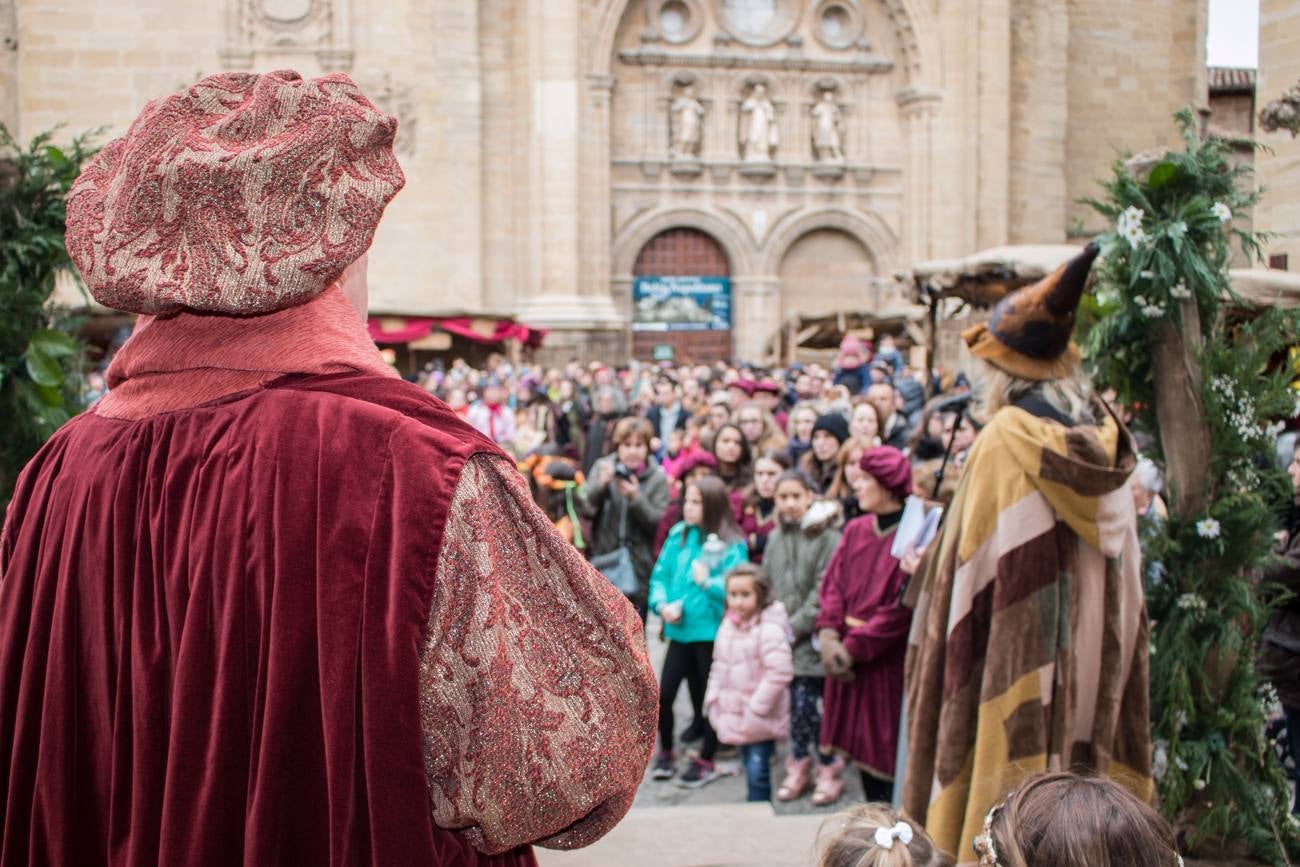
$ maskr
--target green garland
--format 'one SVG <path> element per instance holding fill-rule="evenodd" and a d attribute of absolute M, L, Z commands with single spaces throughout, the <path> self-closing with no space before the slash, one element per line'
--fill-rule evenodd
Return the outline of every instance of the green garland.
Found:
<path fill-rule="evenodd" d="M 95 152 L 91 133 L 74 138 L 66 149 L 54 146 L 52 132 L 39 134 L 25 147 L 13 140 L 5 126 L 0 124 L 0 377 L 0 512 L 8 501 L 19 471 L 57 428 L 82 408 L 80 373 L 83 362 L 81 344 L 72 336 L 79 324 L 76 317 L 50 302 L 58 272 L 71 266 L 64 244 L 66 199 L 72 183 Z"/>
<path fill-rule="evenodd" d="M 1081 312 L 1085 356 L 1098 387 L 1115 390 L 1121 402 L 1135 409 L 1135 427 L 1157 435 L 1155 462 L 1163 463 L 1161 436 L 1178 437 L 1179 431 L 1160 432 L 1155 417 L 1152 360 L 1166 316 L 1181 325 L 1180 304 L 1196 302 L 1203 338 L 1201 394 L 1211 434 L 1211 460 L 1205 474 L 1206 511 L 1191 515 L 1171 514 L 1162 532 L 1144 533 L 1144 556 L 1158 567 L 1147 597 L 1152 624 L 1151 675 L 1155 770 L 1163 812 L 1183 830 L 1189 850 L 1207 842 L 1245 841 L 1253 856 L 1281 866 L 1300 855 L 1300 835 L 1291 820 L 1288 782 L 1264 733 L 1270 689 L 1256 674 L 1257 644 L 1276 596 L 1250 579 L 1270 559 L 1279 508 L 1290 501 L 1290 486 L 1272 454 L 1277 421 L 1300 414 L 1292 384 L 1296 371 L 1274 363 L 1300 335 L 1300 315 L 1273 310 L 1246 324 L 1232 326 L 1224 308 L 1234 299 L 1227 272 L 1236 246 L 1248 257 L 1259 257 L 1261 237 L 1237 227 L 1233 219 L 1252 208 L 1259 194 L 1246 192 L 1250 170 L 1231 161 L 1236 142 L 1199 139 L 1191 111 L 1176 114 L 1186 148 L 1165 154 L 1147 172 L 1117 161 L 1104 198 L 1087 203 L 1114 222 L 1115 229 L 1100 239 L 1103 250 L 1095 293 Z"/>

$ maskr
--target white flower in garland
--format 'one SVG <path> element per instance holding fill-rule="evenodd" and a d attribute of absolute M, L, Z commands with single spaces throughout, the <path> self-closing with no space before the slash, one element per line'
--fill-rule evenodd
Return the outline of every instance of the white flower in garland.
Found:
<path fill-rule="evenodd" d="M 1215 202 L 1211 209 L 1211 213 L 1220 220 L 1221 223 L 1226 223 L 1232 219 L 1232 212 L 1228 205 L 1222 202 Z"/>
<path fill-rule="evenodd" d="M 1195 613 L 1202 613 L 1206 611 L 1208 606 L 1206 601 L 1203 597 L 1196 593 L 1189 592 L 1180 595 L 1177 601 L 1177 605 L 1181 609 L 1193 611 Z M 1183 713 L 1180 725 L 1185 724 L 1185 713 Z"/>
<path fill-rule="evenodd" d="M 1193 783 L 1193 788 L 1197 791 L 1201 791 L 1205 789 L 1207 784 L 1203 779 L 1196 779 Z"/>
<path fill-rule="evenodd" d="M 1150 270 L 1144 270 L 1139 272 L 1139 277 L 1143 279 L 1149 280 L 1154 277 L 1154 272 Z"/>
<path fill-rule="evenodd" d="M 1150 300 L 1142 296 L 1137 296 L 1135 301 L 1143 315 L 1149 319 L 1154 319 L 1162 317 L 1165 313 L 1164 307 L 1158 303 Z"/>
<path fill-rule="evenodd" d="M 1180 756 L 1176 756 L 1174 760 L 1174 764 L 1181 771 L 1185 772 L 1190 769 L 1188 763 Z"/>
<path fill-rule="evenodd" d="M 1235 383 L 1229 377 L 1220 375 L 1212 378 L 1210 382 L 1211 389 L 1218 398 L 1222 407 L 1222 415 L 1227 427 L 1233 430 L 1243 441 L 1253 439 L 1263 434 L 1256 418 L 1256 407 L 1253 397 L 1248 394 L 1238 394 Z"/>
<path fill-rule="evenodd" d="M 1197 522 L 1196 529 L 1198 536 L 1208 539 L 1214 539 L 1219 538 L 1221 531 L 1221 527 L 1218 521 L 1212 518 L 1207 518 Z"/>
<path fill-rule="evenodd" d="M 1167 773 L 1169 761 L 1168 758 L 1168 742 L 1162 739 L 1156 739 L 1154 746 L 1152 765 L 1152 775 L 1155 780 L 1162 781 Z"/>
<path fill-rule="evenodd" d="M 1176 239 L 1182 239 L 1186 234 L 1188 230 L 1187 222 L 1179 220 L 1171 224 L 1168 231 L 1169 237 Z"/>
<path fill-rule="evenodd" d="M 1285 429 L 1285 423 L 1281 421 L 1276 421 L 1269 424 L 1265 427 L 1265 433 L 1270 439 L 1274 439 L 1280 435 Z"/>
<path fill-rule="evenodd" d="M 1146 214 L 1142 209 L 1135 207 L 1129 207 L 1122 212 L 1117 220 L 1116 227 L 1116 232 L 1129 243 L 1132 249 L 1136 250 L 1148 237 L 1141 225 Z"/>
<path fill-rule="evenodd" d="M 1193 296 L 1192 292 L 1186 287 L 1185 283 L 1181 281 L 1170 289 L 1170 293 L 1173 298 L 1177 300 L 1190 300 Z"/>

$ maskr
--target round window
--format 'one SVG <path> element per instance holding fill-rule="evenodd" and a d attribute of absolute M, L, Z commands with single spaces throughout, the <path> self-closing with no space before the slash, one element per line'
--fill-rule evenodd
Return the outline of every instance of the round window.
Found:
<path fill-rule="evenodd" d="M 729 25 L 741 34 L 751 37 L 763 37 L 769 32 L 777 17 L 777 0 L 725 0 L 724 9 Z"/>
<path fill-rule="evenodd" d="M 851 22 L 848 14 L 841 6 L 831 6 L 823 14 L 821 25 L 822 32 L 828 41 L 837 42 L 842 41 L 849 30 Z"/>
<path fill-rule="evenodd" d="M 671 2 L 665 3 L 660 11 L 660 27 L 664 36 L 670 39 L 677 39 L 687 32 L 690 19 L 690 11 L 686 4 L 677 0 L 671 0 Z"/>
<path fill-rule="evenodd" d="M 699 10 L 697 0 L 667 0 L 657 5 L 657 11 L 654 15 L 654 22 L 661 37 L 671 43 L 683 43 L 689 41 L 699 34 L 703 16 Z M 656 7 L 651 5 L 652 11 Z"/>
<path fill-rule="evenodd" d="M 788 36 L 798 22 L 799 8 L 803 4 L 797 0 L 715 0 L 715 7 L 724 26 L 731 35 L 743 43 L 758 46 L 773 44 Z"/>
<path fill-rule="evenodd" d="M 817 36 L 822 43 L 831 48 L 841 49 L 850 47 L 860 34 L 862 23 L 856 4 L 850 4 L 840 0 L 827 0 L 819 6 L 817 13 Z"/>

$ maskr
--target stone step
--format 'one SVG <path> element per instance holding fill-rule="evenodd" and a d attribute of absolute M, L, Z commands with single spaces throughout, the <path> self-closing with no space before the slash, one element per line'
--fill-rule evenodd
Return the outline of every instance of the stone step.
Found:
<path fill-rule="evenodd" d="M 777 815 L 769 804 L 705 804 L 677 807 L 639 807 L 630 811 L 626 818 L 604 838 L 588 848 L 567 852 L 537 849 L 540 867 L 727 867 L 807 867 L 813 863 L 814 844 L 825 815 Z"/>

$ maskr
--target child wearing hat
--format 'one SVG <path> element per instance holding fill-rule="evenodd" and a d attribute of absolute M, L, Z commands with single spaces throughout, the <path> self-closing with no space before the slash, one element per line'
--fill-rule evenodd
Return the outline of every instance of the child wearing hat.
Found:
<path fill-rule="evenodd" d="M 843 789 L 843 770 L 850 761 L 861 771 L 864 793 L 868 801 L 891 801 L 903 688 L 903 669 L 911 611 L 900 604 L 900 594 L 906 577 L 890 550 L 906 497 L 911 493 L 911 473 L 908 459 L 894 447 L 880 446 L 865 451 L 853 486 L 863 515 L 847 524 L 822 581 L 816 627 L 826 679 L 820 748 L 837 752 L 837 762 L 818 769 L 813 803 L 826 804 L 838 799 Z"/>

